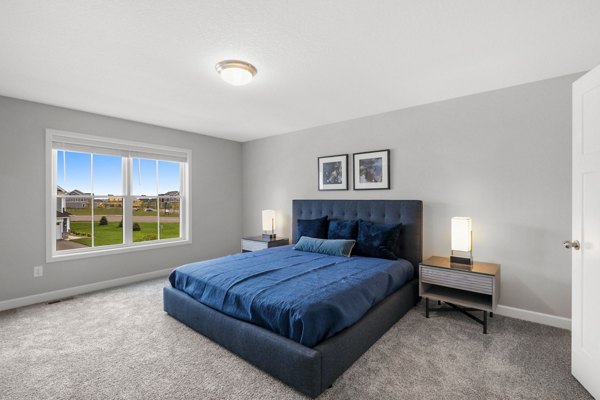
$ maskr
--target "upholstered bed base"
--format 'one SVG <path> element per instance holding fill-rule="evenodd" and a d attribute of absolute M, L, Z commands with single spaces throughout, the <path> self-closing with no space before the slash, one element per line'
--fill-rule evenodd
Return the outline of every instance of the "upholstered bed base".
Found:
<path fill-rule="evenodd" d="M 256 325 L 233 318 L 202 304 L 186 294 L 169 286 L 164 289 L 164 309 L 170 315 L 246 360 L 301 392 L 314 398 L 326 389 L 419 300 L 417 279 L 413 279 L 367 312 L 358 322 L 312 348 L 307 347 Z M 416 200 L 294 200 L 292 220 L 293 243 L 298 240 L 297 219 L 312 219 L 327 216 L 331 219 L 346 220 L 360 219 L 377 223 L 402 224 L 402 232 L 398 243 L 397 253 L 417 267 L 422 258 L 423 203 Z"/>
<path fill-rule="evenodd" d="M 164 310 L 170 315 L 261 369 L 308 396 L 316 397 L 325 390 L 418 301 L 418 287 L 417 280 L 412 280 L 374 307 L 357 323 L 314 347 L 310 348 L 258 326 L 247 322 L 238 320 L 205 306 L 186 294 L 171 287 L 164 287 Z"/>

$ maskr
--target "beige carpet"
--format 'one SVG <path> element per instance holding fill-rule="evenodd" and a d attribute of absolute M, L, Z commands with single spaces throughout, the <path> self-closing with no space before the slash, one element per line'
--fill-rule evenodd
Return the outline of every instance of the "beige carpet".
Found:
<path fill-rule="evenodd" d="M 299 399 L 303 396 L 168 316 L 162 310 L 162 290 L 165 280 L 155 280 L 77 297 L 72 300 L 50 305 L 38 305 L 0 313 L 0 399 Z M 411 311 L 354 364 L 320 399 L 592 399 L 570 374 L 570 335 L 568 331 L 497 316 L 491 320 L 488 335 L 483 335 L 479 326 L 459 313 L 440 313 L 425 320 L 422 305 Z"/>

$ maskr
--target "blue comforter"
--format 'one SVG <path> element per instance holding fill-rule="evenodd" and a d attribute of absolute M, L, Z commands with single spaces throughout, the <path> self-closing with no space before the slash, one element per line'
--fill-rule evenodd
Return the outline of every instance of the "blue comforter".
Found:
<path fill-rule="evenodd" d="M 184 265 L 174 270 L 169 278 L 173 287 L 184 292 L 205 305 L 236 318 L 256 324 L 307 346 L 312 347 L 358 321 L 369 309 L 413 278 L 413 265 L 405 260 L 391 260 L 354 256 L 349 258 L 297 251 L 291 245 L 271 249 L 248 253 L 243 253 L 211 260 Z"/>

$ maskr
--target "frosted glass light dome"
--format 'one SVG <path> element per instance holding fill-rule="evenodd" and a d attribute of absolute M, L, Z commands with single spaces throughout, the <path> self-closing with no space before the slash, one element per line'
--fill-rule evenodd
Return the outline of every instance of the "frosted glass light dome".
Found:
<path fill-rule="evenodd" d="M 235 86 L 240 86 L 248 84 L 257 73 L 257 69 L 251 64 L 243 61 L 235 60 L 225 60 L 216 64 L 215 68 L 225 82 Z"/>

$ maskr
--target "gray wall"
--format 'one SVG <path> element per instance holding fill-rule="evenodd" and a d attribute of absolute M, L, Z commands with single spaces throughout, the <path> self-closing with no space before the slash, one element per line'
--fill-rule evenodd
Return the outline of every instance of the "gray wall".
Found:
<path fill-rule="evenodd" d="M 123 120 L 8 98 L 0 96 L 0 185 L 2 192 L 0 205 L 0 301 L 40 293 L 174 267 L 190 261 L 215 257 L 239 251 L 242 215 L 241 204 L 241 171 L 242 148 L 240 143 Z M 192 149 L 193 154 L 192 177 L 191 185 L 193 197 L 192 244 L 123 254 L 45 264 L 45 128 L 50 128 Z M 33 278 L 34 265 L 45 265 L 43 278 Z"/>
<path fill-rule="evenodd" d="M 454 216 L 471 216 L 473 220 L 475 259 L 502 263 L 501 304 L 564 317 L 570 317 L 571 275 L 570 253 L 561 248 L 561 242 L 570 237 L 571 225 L 571 84 L 580 74 L 558 78 L 310 129 L 284 135 L 243 143 L 243 230 L 245 235 L 260 234 L 260 210 L 270 208 L 278 211 L 278 235 L 290 235 L 292 199 L 310 198 L 327 199 L 420 199 L 424 201 L 424 256 L 449 254 L 450 242 L 450 218 Z M 317 192 L 317 157 L 382 149 L 391 148 L 391 190 L 328 192 Z"/>

